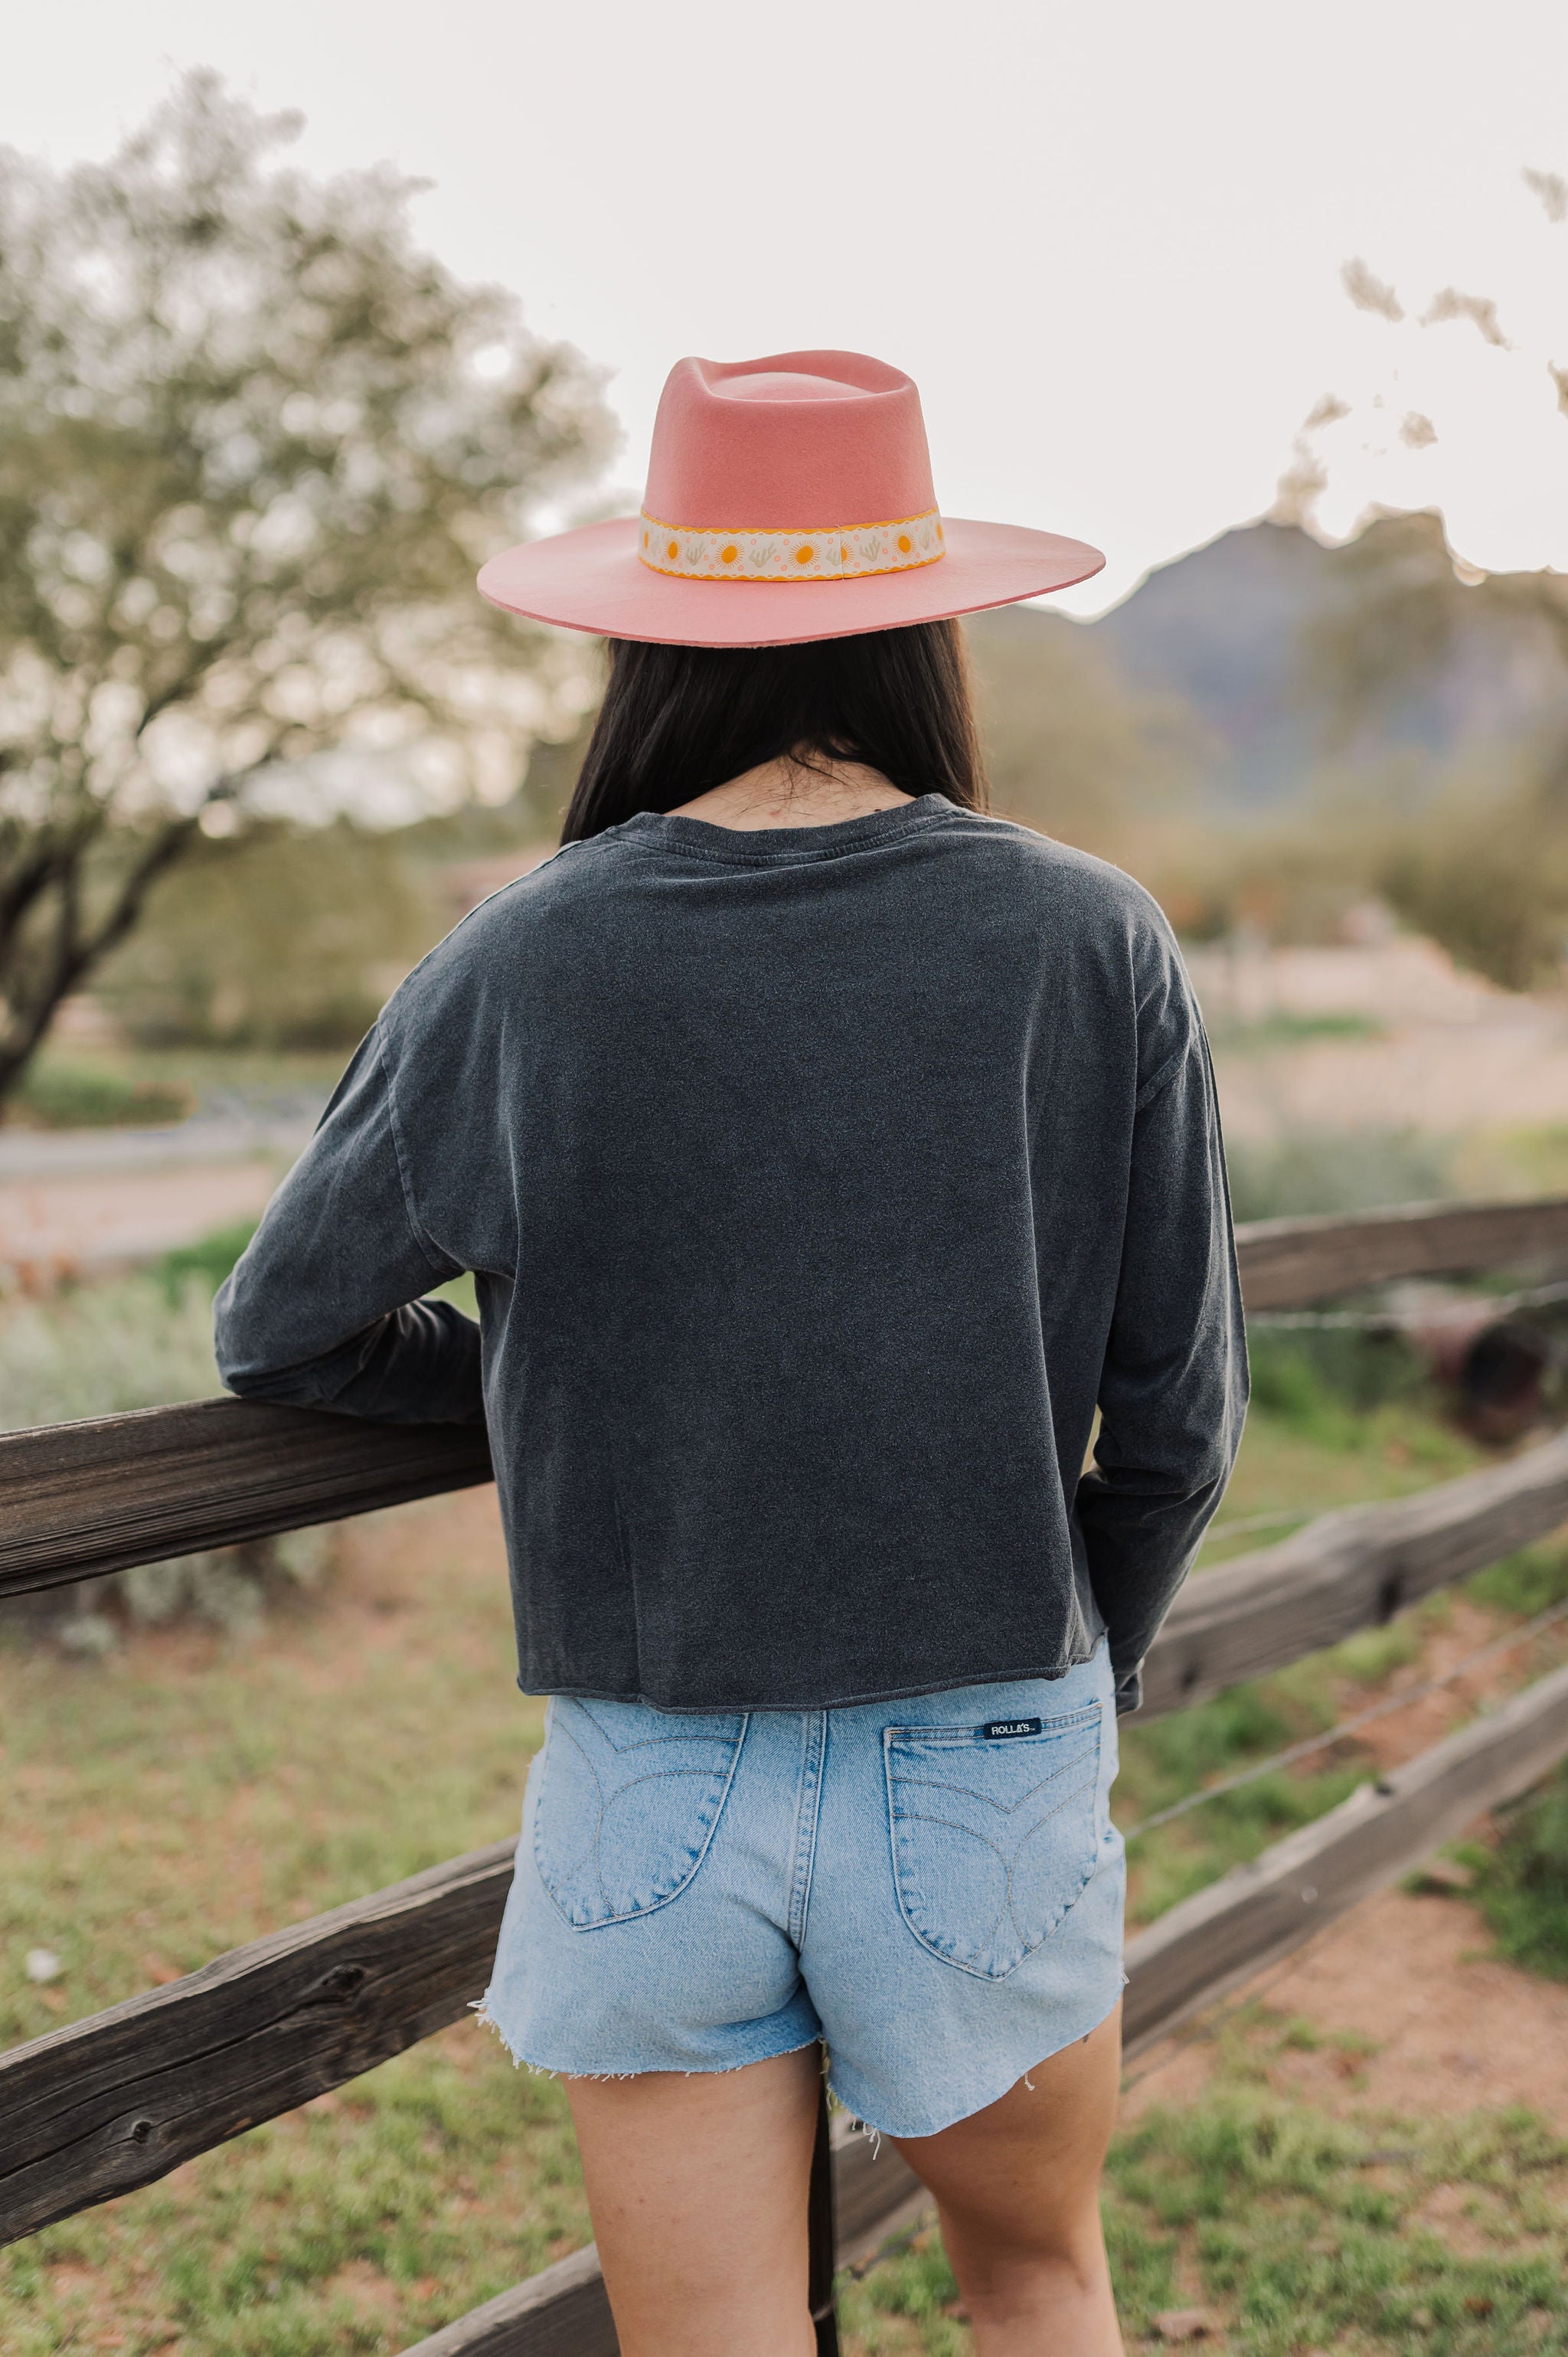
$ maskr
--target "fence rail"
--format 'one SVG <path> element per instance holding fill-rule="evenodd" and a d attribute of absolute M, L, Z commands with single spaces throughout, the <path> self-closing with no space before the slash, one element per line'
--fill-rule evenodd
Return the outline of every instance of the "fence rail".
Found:
<path fill-rule="evenodd" d="M 7 2129 L 0 2172 L 0 2241 L 155 2180 L 181 2162 L 363 2072 L 459 2018 L 485 1986 L 513 1865 L 508 1840 L 220 1956 L 199 1972 L 0 2056 L 0 2106 Z M 469 1428 L 388 1427 L 259 1403 L 213 1400 L 0 1437 L 0 1594 L 43 1587 L 467 1486 L 491 1478 L 484 1435 Z M 1151 1654 L 1144 1677 L 1149 1714 L 1185 1706 L 1391 1617 L 1399 1609 L 1568 1520 L 1568 1434 L 1411 1498 L 1324 1515 L 1287 1540 L 1233 1559 L 1183 1589 Z M 1176 1909 L 1128 1943 L 1127 2045 L 1145 2043 L 1399 1873 L 1482 1811 L 1525 1789 L 1568 1752 L 1568 1668 L 1542 1681 Z M 1463 1272 L 1568 1251 L 1568 1200 L 1520 1205 L 1420 1206 L 1349 1220 L 1270 1222 L 1238 1232 L 1244 1293 L 1253 1308 L 1294 1307 L 1402 1275 Z M 419 2343 L 416 2357 L 614 2357 L 616 2339 L 593 2250 L 575 2255 Z M 824 2147 L 813 2174 L 813 2292 L 822 2349 L 832 2348 L 830 2211 L 843 2257 L 865 2256 L 925 2200 L 892 2147 L 840 2136 L 831 2176 Z"/>
<path fill-rule="evenodd" d="M 1333 1297 L 1415 1276 L 1471 1274 L 1568 1252 L 1568 1198 L 1549 1198 L 1522 1201 L 1415 1204 L 1356 1214 L 1275 1220 L 1245 1224 L 1237 1230 L 1238 1258 L 1245 1305 L 1253 1311 L 1303 1308 Z"/>
<path fill-rule="evenodd" d="M 1401 1499 L 1330 1512 L 1280 1542 L 1232 1558 L 1189 1581 L 1179 1592 L 1145 1663 L 1145 1712 L 1152 1716 L 1205 1700 L 1233 1684 L 1270 1673 L 1369 1626 L 1380 1626 L 1421 1598 L 1552 1532 L 1568 1520 L 1568 1432 L 1512 1458 Z"/>
<path fill-rule="evenodd" d="M 488 1439 L 482 1427 L 378 1425 L 321 1411 L 219 1397 L 0 1436 L 0 1496 L 5 1506 L 0 1535 L 0 1595 L 45 1588 L 156 1560 L 241 1543 L 491 1480 Z"/>
<path fill-rule="evenodd" d="M 6 1509 L 0 1536 L 0 1596 L 60 1585 L 148 1561 L 236 1544 L 489 1480 L 492 1468 L 483 1430 L 468 1427 L 371 1425 L 353 1418 L 260 1402 L 217 1398 L 0 1436 L 0 1494 Z M 1251 1309 L 1303 1307 L 1333 1295 L 1415 1274 L 1463 1273 L 1568 1252 L 1568 1199 L 1518 1203 L 1423 1205 L 1350 1217 L 1267 1222 L 1240 1227 L 1236 1238 L 1244 1297 Z"/>

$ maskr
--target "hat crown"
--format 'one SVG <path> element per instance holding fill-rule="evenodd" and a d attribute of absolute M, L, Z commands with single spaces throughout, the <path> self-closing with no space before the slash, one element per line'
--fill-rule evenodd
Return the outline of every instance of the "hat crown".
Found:
<path fill-rule="evenodd" d="M 644 506 L 646 514 L 672 526 L 703 531 L 790 532 L 849 528 L 921 515 L 937 507 L 918 388 L 906 374 L 866 355 L 835 350 L 786 352 L 733 364 L 685 358 L 671 371 L 657 411 Z"/>

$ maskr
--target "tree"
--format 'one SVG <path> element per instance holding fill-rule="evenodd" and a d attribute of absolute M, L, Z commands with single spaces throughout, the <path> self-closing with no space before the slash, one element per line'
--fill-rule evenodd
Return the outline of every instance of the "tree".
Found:
<path fill-rule="evenodd" d="M 993 802 L 998 811 L 1074 845 L 1144 871 L 1164 824 L 1188 811 L 1201 762 L 1209 749 L 1200 722 L 1182 699 L 1135 691 L 1090 630 L 1058 615 L 1026 606 L 983 611 L 967 622 Z"/>
<path fill-rule="evenodd" d="M 109 163 L 55 173 L 0 150 L 0 1100 L 35 1051 L 59 1003 L 136 923 L 149 888 L 202 830 L 231 829 L 284 765 L 359 756 L 446 793 L 513 788 L 531 733 L 564 733 L 569 662 L 555 641 L 486 608 L 472 587 L 478 564 L 524 528 L 540 497 L 587 478 L 610 447 L 597 377 L 571 348 L 535 340 L 503 292 L 462 285 L 412 239 L 408 184 L 384 167 L 321 182 L 280 166 L 271 151 L 298 130 L 296 117 L 261 117 L 199 74 L 189 78 Z"/>
<path fill-rule="evenodd" d="M 1348 735 L 1444 671 L 1484 662 L 1523 674 L 1533 685 L 1541 722 L 1531 741 L 1494 762 L 1487 780 L 1465 771 L 1412 823 L 1392 827 L 1376 882 L 1404 915 L 1463 959 L 1508 986 L 1522 988 L 1560 974 L 1568 943 L 1568 576 L 1559 569 L 1486 575 L 1454 551 L 1439 514 L 1375 512 L 1351 548 L 1346 597 L 1307 632 L 1304 682 L 1329 713 L 1335 734 Z M 1493 351 L 1531 363 L 1511 342 L 1494 300 L 1446 286 L 1412 323 L 1420 328 L 1466 322 Z M 1297 463 L 1282 485 L 1283 511 L 1303 519 L 1327 480 L 1311 436 L 1352 416 L 1346 404 L 1328 397 L 1316 410 L 1297 444 Z M 1343 272 L 1349 299 L 1398 329 L 1410 317 L 1398 294 L 1357 260 Z M 1568 221 L 1568 185 L 1553 174 L 1526 170 L 1522 178 L 1556 229 Z M 1560 354 L 1538 353 L 1541 392 L 1568 425 L 1568 367 Z M 1416 450 L 1438 441 L 1440 430 L 1426 414 L 1407 413 L 1399 437 Z M 1386 414 L 1399 410 L 1391 387 Z"/>

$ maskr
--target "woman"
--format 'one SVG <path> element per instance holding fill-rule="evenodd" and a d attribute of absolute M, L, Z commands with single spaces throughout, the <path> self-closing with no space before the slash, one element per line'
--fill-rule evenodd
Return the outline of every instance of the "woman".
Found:
<path fill-rule="evenodd" d="M 1098 2180 L 1116 2100 L 1124 1862 L 1109 1811 L 1118 1713 L 1137 1706 L 1140 1664 L 1228 1479 L 1245 1403 L 1245 1356 L 1208 1048 L 1174 941 L 1153 901 L 1118 870 L 987 815 L 957 614 L 1068 585 L 1101 561 L 1079 543 L 938 516 L 915 386 L 863 355 L 821 352 L 675 369 L 660 411 L 644 514 L 508 552 L 480 579 L 497 603 L 611 639 L 608 689 L 555 857 L 474 911 L 393 996 L 218 1303 L 219 1361 L 232 1389 L 380 1419 L 488 1421 L 510 1551 L 522 1689 L 552 1696 L 485 2013 L 517 2058 L 565 2077 L 624 2357 L 805 2357 L 806 2201 L 820 2060 L 847 2108 L 897 2144 L 934 2195 L 982 2357 L 1100 2357 L 1121 2349 L 1098 2220 Z M 476 1274 L 479 1325 L 424 1295 L 465 1269 Z"/>

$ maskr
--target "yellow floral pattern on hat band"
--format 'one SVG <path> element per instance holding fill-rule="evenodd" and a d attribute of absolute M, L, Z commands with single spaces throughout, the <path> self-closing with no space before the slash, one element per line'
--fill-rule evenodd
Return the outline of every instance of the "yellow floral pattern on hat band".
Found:
<path fill-rule="evenodd" d="M 797 531 L 701 529 L 670 524 L 641 513 L 639 554 L 642 563 L 661 573 L 685 578 L 764 581 L 845 579 L 914 568 L 934 563 L 945 554 L 940 512 L 934 509 L 918 516 L 884 522 Z"/>

